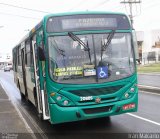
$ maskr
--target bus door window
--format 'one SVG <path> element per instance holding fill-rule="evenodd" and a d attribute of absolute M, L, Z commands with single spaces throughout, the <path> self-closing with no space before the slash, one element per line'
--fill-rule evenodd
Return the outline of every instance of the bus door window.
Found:
<path fill-rule="evenodd" d="M 31 54 L 30 50 L 31 52 L 30 47 L 30 40 L 27 40 L 25 44 L 25 51 L 26 49 L 25 56 L 25 63 L 27 67 L 30 67 L 30 52 Z"/>
<path fill-rule="evenodd" d="M 33 65 L 35 64 L 35 69 L 37 76 L 39 76 L 38 60 L 37 60 L 38 59 L 38 56 L 37 56 L 37 44 L 36 44 L 36 35 L 35 35 L 32 37 L 32 48 L 34 48 L 34 52 L 33 53 L 35 54 L 33 56 L 35 57 L 35 60 L 33 59 L 33 62 L 35 62 L 35 63 L 33 63 Z M 33 51 L 33 50 L 32 51 Z"/>
<path fill-rule="evenodd" d="M 18 49 L 18 66 L 21 66 L 22 65 L 21 60 L 21 46 L 19 46 Z"/>
<path fill-rule="evenodd" d="M 31 38 L 30 47 L 30 68 L 31 80 L 34 84 L 35 80 L 34 69 L 34 63 L 33 50 L 32 46 L 33 44 L 32 45 L 33 38 Z"/>
<path fill-rule="evenodd" d="M 22 63 L 21 62 L 22 66 L 22 70 L 24 73 L 25 67 L 24 69 L 25 65 L 25 56 L 24 47 L 21 51 L 21 55 Z"/>
<path fill-rule="evenodd" d="M 42 74 L 43 77 L 45 77 L 45 61 L 41 61 L 39 58 L 38 49 L 38 47 L 42 48 L 44 51 L 44 42 L 43 31 L 41 31 L 43 30 L 39 31 L 36 37 L 36 42 L 37 46 L 36 46 L 35 50 L 37 62 L 38 65 L 36 66 L 39 67 L 37 72 L 39 73 L 37 74 Z"/>
<path fill-rule="evenodd" d="M 45 61 L 42 61 L 42 69 L 43 77 L 45 77 Z M 41 47 L 44 51 L 44 44 L 42 40 L 40 43 L 40 46 L 38 47 Z"/>
<path fill-rule="evenodd" d="M 27 88 L 26 77 L 25 64 L 25 48 L 22 48 L 21 51 L 22 65 L 22 74 L 24 86 L 26 99 L 27 98 L 28 98 Z"/>
<path fill-rule="evenodd" d="M 17 72 L 17 58 L 18 56 L 17 49 L 16 47 L 13 51 L 13 65 L 12 66 L 14 71 Z"/>

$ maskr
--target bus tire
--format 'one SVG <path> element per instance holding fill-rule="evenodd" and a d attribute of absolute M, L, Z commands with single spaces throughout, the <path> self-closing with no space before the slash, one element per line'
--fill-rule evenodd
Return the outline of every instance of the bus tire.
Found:
<path fill-rule="evenodd" d="M 108 115 L 107 117 L 103 117 L 98 119 L 98 122 L 100 122 L 105 125 L 108 124 L 109 125 L 111 121 L 110 117 Z"/>
<path fill-rule="evenodd" d="M 97 124 L 98 125 L 103 125 L 110 124 L 110 117 L 108 116 L 109 117 L 104 117 L 92 119 L 87 120 L 87 123 L 93 125 L 91 124 L 95 125 Z"/>
<path fill-rule="evenodd" d="M 37 111 L 38 115 L 38 117 L 42 122 L 43 120 L 43 114 L 38 112 L 38 103 L 36 91 L 36 90 L 35 86 L 33 89 L 35 102 L 35 107 Z"/>
<path fill-rule="evenodd" d="M 26 101 L 26 99 L 25 95 L 21 92 L 20 91 L 21 99 L 22 102 Z"/>
<path fill-rule="evenodd" d="M 38 112 L 38 103 L 36 91 L 36 88 L 34 86 L 33 90 L 35 103 L 35 107 L 37 110 Z"/>
<path fill-rule="evenodd" d="M 21 91 L 20 85 L 18 80 L 18 82 L 17 84 L 20 94 L 22 103 L 23 102 L 25 101 L 25 96 Z"/>
<path fill-rule="evenodd" d="M 42 113 L 38 113 L 38 117 L 42 122 L 43 120 L 43 114 Z"/>
<path fill-rule="evenodd" d="M 29 102 L 29 99 L 27 94 L 25 92 L 25 96 L 24 94 L 26 102 Z"/>

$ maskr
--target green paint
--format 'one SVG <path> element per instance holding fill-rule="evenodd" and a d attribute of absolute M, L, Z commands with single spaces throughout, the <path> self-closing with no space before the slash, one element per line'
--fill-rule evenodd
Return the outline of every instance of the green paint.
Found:
<path fill-rule="evenodd" d="M 49 15 L 45 16 L 38 28 L 35 28 L 35 32 L 31 32 L 29 34 L 30 38 L 35 33 L 37 34 L 36 42 L 38 48 L 42 44 L 44 44 L 44 49 L 46 56 L 46 61 L 38 61 L 40 85 L 40 89 L 46 90 L 48 96 L 48 100 L 50 115 L 50 122 L 53 124 L 89 119 L 93 118 L 97 118 L 115 115 L 124 113 L 137 111 L 138 103 L 138 89 L 136 85 L 137 83 L 137 74 L 135 69 L 133 76 L 131 75 L 122 79 L 104 83 L 86 84 L 62 84 L 54 82 L 51 78 L 50 75 L 48 52 L 48 46 L 47 37 L 51 35 L 62 36 L 67 34 L 67 32 L 55 33 L 46 33 L 46 24 L 49 17 L 56 16 L 74 15 L 79 14 L 112 14 L 125 15 L 120 13 L 96 12 L 79 12 L 77 13 L 71 13 L 57 14 Z M 74 32 L 76 34 L 80 34 L 103 33 L 107 33 L 112 31 L 110 30 L 99 30 L 94 31 L 94 30 L 87 31 L 83 30 L 84 31 Z M 136 107 L 132 109 L 126 111 L 122 110 L 123 105 L 130 103 L 135 103 Z M 83 96 L 83 100 L 81 100 L 81 96 L 76 95 L 75 91 L 82 91 L 88 94 L 87 96 Z M 126 30 L 116 30 L 116 32 L 126 32 L 131 33 L 133 28 Z M 103 107 L 110 107 L 110 111 L 103 111 Z M 74 68 L 69 71 L 81 71 L 81 68 L 77 69 L 73 66 Z M 89 108 L 92 114 L 88 114 L 84 111 Z M 56 73 L 62 73 L 64 74 L 62 69 L 55 69 L 59 72 Z M 128 92 L 130 97 L 125 98 L 125 93 Z M 98 103 L 95 103 L 97 98 L 99 98 L 102 100 Z M 122 87 L 114 92 L 114 91 L 117 86 Z M 82 117 L 77 117 L 76 115 L 77 111 Z M 134 88 L 134 92 L 130 92 L 130 88 Z M 55 93 L 54 97 L 49 95 L 54 92 Z M 64 103 L 68 103 L 65 101 L 67 100 L 69 105 L 65 106 Z M 108 88 L 112 90 L 107 90 L 108 94 L 104 91 Z M 46 88 L 44 89 L 44 83 L 46 84 Z M 90 99 L 85 101 L 85 97 Z M 118 107 L 121 109 L 117 112 Z M 98 112 L 98 108 L 102 112 Z M 32 74 L 34 69 L 31 69 Z M 40 34 L 41 31 L 44 34 Z M 32 83 L 34 80 L 32 77 Z M 90 92 L 86 90 L 92 90 Z M 77 72 L 73 74 L 78 74 Z M 94 108 L 96 112 L 94 113 Z M 61 72 L 58 70 L 62 70 Z M 77 93 L 80 94 L 82 93 Z"/>

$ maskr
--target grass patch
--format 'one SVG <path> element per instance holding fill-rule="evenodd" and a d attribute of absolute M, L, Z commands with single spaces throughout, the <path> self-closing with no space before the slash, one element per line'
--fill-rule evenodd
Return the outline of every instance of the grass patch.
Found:
<path fill-rule="evenodd" d="M 137 66 L 137 71 L 140 73 L 146 73 L 155 72 L 159 72 L 160 74 L 160 63 L 154 63 L 154 64 L 140 65 Z"/>

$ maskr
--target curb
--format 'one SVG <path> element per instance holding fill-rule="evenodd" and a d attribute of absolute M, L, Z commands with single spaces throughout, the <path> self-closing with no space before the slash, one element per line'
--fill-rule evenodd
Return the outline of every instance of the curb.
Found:
<path fill-rule="evenodd" d="M 160 76 L 160 73 L 158 72 L 154 72 L 156 73 L 136 73 L 139 75 L 145 75 L 156 76 Z"/>
<path fill-rule="evenodd" d="M 152 92 L 160 94 L 160 88 L 158 87 L 149 86 L 143 85 L 138 85 L 139 90 L 144 91 Z"/>

